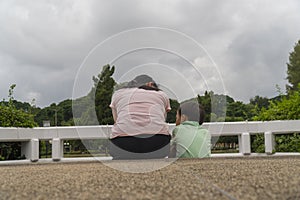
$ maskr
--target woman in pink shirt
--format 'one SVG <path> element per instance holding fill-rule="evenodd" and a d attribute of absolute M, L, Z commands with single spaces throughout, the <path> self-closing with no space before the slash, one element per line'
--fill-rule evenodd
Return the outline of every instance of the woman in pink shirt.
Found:
<path fill-rule="evenodd" d="M 111 106 L 115 124 L 112 129 L 112 133 L 110 139 L 111 143 L 110 148 L 110 153 L 114 159 L 136 159 L 159 158 L 163 158 L 167 156 L 169 151 L 170 136 L 167 123 L 165 121 L 167 112 L 171 110 L 169 99 L 166 94 L 159 89 L 153 79 L 146 75 L 139 75 L 129 82 L 126 88 L 120 89 L 113 94 L 110 108 Z"/>

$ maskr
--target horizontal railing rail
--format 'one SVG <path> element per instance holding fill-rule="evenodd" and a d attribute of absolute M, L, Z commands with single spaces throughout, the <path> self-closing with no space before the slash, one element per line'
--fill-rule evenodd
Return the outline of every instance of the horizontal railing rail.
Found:
<path fill-rule="evenodd" d="M 18 128 L 8 128 L 0 127 L 0 142 L 22 142 L 21 150 L 21 154 L 33 162 L 38 161 L 39 159 L 39 142 L 42 140 L 52 140 L 52 161 L 60 161 L 63 157 L 64 140 L 96 139 L 105 139 L 109 138 L 112 126 L 108 125 L 103 125 L 101 126 L 79 126 L 57 127 Z M 269 155 L 273 153 L 275 148 L 275 134 L 283 134 L 300 132 L 300 120 L 284 120 L 282 121 L 269 121 L 261 122 L 263 121 L 235 122 L 220 122 L 204 123 L 203 127 L 209 130 L 212 137 L 225 136 L 238 136 L 239 146 L 239 153 L 242 155 L 251 155 L 251 143 L 250 136 L 253 134 L 264 134 L 265 142 L 265 153 Z M 175 125 L 169 123 L 170 131 L 174 129 Z"/>

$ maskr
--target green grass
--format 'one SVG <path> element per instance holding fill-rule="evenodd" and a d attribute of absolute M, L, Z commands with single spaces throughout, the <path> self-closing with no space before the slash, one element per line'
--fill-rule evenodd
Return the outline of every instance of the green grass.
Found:
<path fill-rule="evenodd" d="M 83 154 L 79 153 L 73 154 L 75 153 L 69 154 L 70 153 L 65 153 L 64 156 L 65 158 L 80 157 L 106 157 L 110 155 L 106 154 L 103 153 L 103 154 L 98 153 L 97 155 L 96 153 L 94 154 L 87 153 Z"/>
<path fill-rule="evenodd" d="M 219 150 L 213 150 L 215 149 L 211 150 L 211 153 L 239 153 L 239 150 L 233 149 Z"/>

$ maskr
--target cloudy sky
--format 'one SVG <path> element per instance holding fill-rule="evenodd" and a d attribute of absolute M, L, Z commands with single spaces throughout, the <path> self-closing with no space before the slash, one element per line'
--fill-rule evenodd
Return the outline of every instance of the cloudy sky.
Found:
<path fill-rule="evenodd" d="M 43 107 L 62 100 L 86 94 L 92 84 L 91 76 L 96 75 L 101 71 L 101 66 L 110 63 L 116 65 L 115 79 L 119 82 L 128 80 L 140 73 L 146 73 L 151 75 L 169 95 L 175 95 L 178 99 L 182 100 L 196 93 L 202 93 L 206 90 L 212 90 L 218 93 L 225 93 L 237 100 L 248 102 L 250 98 L 256 95 L 271 97 L 276 96 L 276 83 L 285 91 L 286 77 L 286 63 L 296 41 L 300 39 L 300 2 L 296 0 L 277 1 L 265 0 L 247 0 L 243 1 L 229 0 L 216 1 L 206 0 L 170 0 L 166 1 L 156 0 L 107 1 L 93 0 L 84 1 L 74 0 L 49 0 L 33 1 L 1 0 L 0 5 L 0 98 L 7 98 L 8 89 L 11 84 L 17 84 L 15 91 L 15 99 L 29 102 L 35 97 L 37 105 Z"/>

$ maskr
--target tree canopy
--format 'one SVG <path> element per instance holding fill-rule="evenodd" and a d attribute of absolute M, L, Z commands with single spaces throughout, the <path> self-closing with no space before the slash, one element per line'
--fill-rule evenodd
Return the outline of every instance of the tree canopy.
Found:
<path fill-rule="evenodd" d="M 291 92 L 289 96 L 284 96 L 279 100 L 270 101 L 270 104 L 268 108 L 262 108 L 261 112 L 255 117 L 254 116 L 254 120 L 261 120 L 265 121 L 276 120 L 293 120 L 300 119 L 300 83 L 298 86 L 298 90 L 294 91 Z"/>
<path fill-rule="evenodd" d="M 37 124 L 34 120 L 34 116 L 29 112 L 30 110 L 17 109 L 14 103 L 16 102 L 13 97 L 14 89 L 17 86 L 14 84 L 12 85 L 11 85 L 9 90 L 8 101 L 3 100 L 0 104 L 0 127 L 24 127 L 31 128 L 37 126 Z M 24 158 L 24 156 L 19 154 L 21 154 L 21 147 L 20 143 L 4 142 L 5 143 L 0 143 L 0 149 L 4 149 L 3 152 L 0 152 L 0 160 L 15 159 L 19 159 Z"/>
<path fill-rule="evenodd" d="M 289 63 L 287 63 L 287 79 L 290 84 L 288 85 L 287 86 L 287 91 L 300 89 L 297 87 L 300 82 L 300 40 L 295 44 L 294 49 L 290 54 L 289 57 Z"/>
<path fill-rule="evenodd" d="M 114 122 L 111 109 L 109 107 L 111 100 L 114 88 L 116 84 L 115 80 L 112 77 L 113 74 L 115 70 L 114 66 L 110 67 L 110 65 L 104 65 L 102 71 L 97 77 L 93 76 L 95 95 L 95 109 L 97 117 L 99 124 L 113 124 Z"/>
<path fill-rule="evenodd" d="M 14 89 L 17 86 L 14 84 L 10 86 L 8 98 L 8 102 L 2 101 L 0 105 L 0 127 L 29 127 L 31 128 L 37 126 L 37 124 L 34 120 L 34 116 L 30 113 L 21 109 L 17 109 L 14 104 L 14 99 L 13 95 Z"/>

